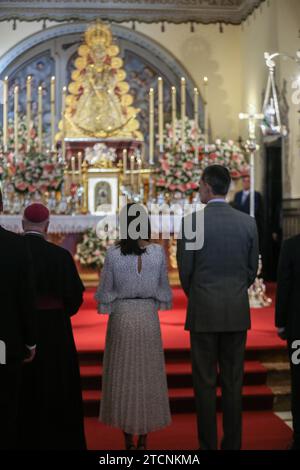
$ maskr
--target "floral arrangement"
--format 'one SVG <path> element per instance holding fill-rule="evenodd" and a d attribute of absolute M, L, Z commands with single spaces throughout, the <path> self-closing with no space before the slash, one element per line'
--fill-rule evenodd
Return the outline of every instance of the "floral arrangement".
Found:
<path fill-rule="evenodd" d="M 96 143 L 92 148 L 88 146 L 85 150 L 85 158 L 88 163 L 92 165 L 97 165 L 105 167 L 112 167 L 117 158 L 117 154 L 115 149 L 107 146 L 103 143 Z"/>
<path fill-rule="evenodd" d="M 17 155 L 15 155 L 14 142 L 14 124 L 12 120 L 9 120 L 8 127 L 8 154 L 3 155 L 3 135 L 0 133 L 0 173 L 1 179 L 12 185 L 13 189 L 17 192 L 23 194 L 39 192 L 42 196 L 46 191 L 59 191 L 63 182 L 64 176 L 64 167 L 62 162 L 53 160 L 53 155 L 48 151 L 42 153 L 37 150 L 39 145 L 36 128 L 33 123 L 29 133 L 29 141 L 28 137 L 26 117 L 20 116 L 18 131 L 18 135 L 19 143 Z"/>
<path fill-rule="evenodd" d="M 26 116 L 19 116 L 18 131 L 18 143 L 19 141 L 18 150 L 20 152 L 25 152 L 27 148 L 37 148 L 39 141 L 36 127 L 32 122 L 30 130 L 28 137 L 28 132 Z M 8 119 L 8 133 L 7 131 L 8 138 L 8 150 L 12 152 L 15 150 L 14 143 L 14 123 L 13 119 Z M 3 133 L 0 129 L 0 146 L 3 147 Z"/>
<path fill-rule="evenodd" d="M 204 169 L 208 166 L 214 164 L 218 164 L 226 166 L 231 173 L 232 178 L 237 178 L 249 171 L 249 164 L 240 146 L 231 141 L 225 142 L 218 140 L 213 144 L 205 145 L 203 135 L 199 135 L 199 150 L 198 155 L 195 155 L 195 134 L 196 130 L 194 121 L 187 118 L 185 122 L 185 145 L 183 150 L 181 144 L 181 121 L 176 121 L 176 145 L 173 144 L 173 130 L 171 124 L 167 124 L 165 128 L 165 151 L 160 160 L 160 167 L 157 171 L 157 175 L 156 186 L 159 191 L 174 193 L 178 192 L 185 196 L 191 195 L 194 191 L 198 190 L 200 177 Z"/>
<path fill-rule="evenodd" d="M 100 270 L 103 267 L 105 258 L 106 251 L 108 247 L 113 245 L 117 237 L 116 230 L 112 229 L 107 229 L 105 237 L 99 237 L 96 230 L 94 228 L 90 228 L 84 233 L 82 242 L 77 245 L 76 253 L 75 258 L 79 262 L 81 266 Z"/>
<path fill-rule="evenodd" d="M 2 173 L 2 179 L 12 184 L 15 191 L 24 194 L 28 193 L 31 194 L 38 192 L 42 195 L 47 191 L 59 191 L 63 182 L 64 176 L 64 166 L 62 162 L 58 161 L 53 162 L 53 156 L 49 153 L 40 153 L 32 148 L 29 152 L 19 156 L 16 158 L 12 152 L 11 152 L 2 159 L 2 166 L 0 162 L 0 173 Z"/>
<path fill-rule="evenodd" d="M 242 149 L 240 145 L 236 144 L 234 141 L 230 140 L 226 142 L 217 139 L 214 144 L 210 144 L 205 147 L 200 148 L 199 154 L 199 158 L 200 166 L 202 171 L 209 165 L 216 164 L 223 165 L 227 167 L 231 174 L 231 177 L 235 179 L 240 177 L 245 174 L 249 174 L 249 163 L 245 153 Z"/>

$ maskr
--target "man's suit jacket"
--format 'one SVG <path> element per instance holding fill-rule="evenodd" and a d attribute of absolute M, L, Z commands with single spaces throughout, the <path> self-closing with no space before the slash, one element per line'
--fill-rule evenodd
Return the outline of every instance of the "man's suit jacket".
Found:
<path fill-rule="evenodd" d="M 200 250 L 190 251 L 185 249 L 186 240 L 183 232 L 182 239 L 178 239 L 177 252 L 177 258 L 181 283 L 188 298 L 188 308 L 185 329 L 194 332 L 230 332 L 243 331 L 250 328 L 250 312 L 248 296 L 248 288 L 254 281 L 257 273 L 258 263 L 258 238 L 255 220 L 245 214 L 234 209 L 225 202 L 211 202 L 204 208 L 204 245 Z M 184 233 L 184 226 L 188 219 L 184 218 L 182 228 Z M 195 214 L 186 217 L 191 217 L 195 220 Z"/>
<path fill-rule="evenodd" d="M 34 345 L 36 341 L 35 307 L 35 294 L 33 278 L 30 272 L 31 266 L 30 257 L 25 238 L 5 230 L 0 225 L 0 340 L 5 342 L 6 348 L 6 359 L 7 363 L 14 363 L 19 361 L 25 356 L 25 345 Z"/>
<path fill-rule="evenodd" d="M 250 193 L 248 196 L 243 203 L 243 191 L 240 191 L 235 194 L 234 201 L 234 207 L 239 210 L 245 213 L 250 214 Z M 256 217 L 261 214 L 261 213 L 263 209 L 262 197 L 260 193 L 256 191 L 255 192 L 255 213 Z"/>
<path fill-rule="evenodd" d="M 285 327 L 286 329 L 287 336 L 289 340 L 300 339 L 300 234 L 287 240 L 283 243 L 281 251 L 278 269 L 278 280 L 276 306 L 276 326 L 280 328 Z"/>

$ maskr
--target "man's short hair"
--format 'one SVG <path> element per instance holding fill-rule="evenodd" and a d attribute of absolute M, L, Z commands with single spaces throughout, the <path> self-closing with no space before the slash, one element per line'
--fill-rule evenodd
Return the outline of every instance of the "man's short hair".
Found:
<path fill-rule="evenodd" d="M 223 166 L 217 164 L 206 167 L 202 175 L 202 180 L 206 183 L 211 186 L 213 194 L 218 195 L 226 196 L 229 190 L 231 182 L 231 177 L 229 172 L 227 168 Z"/>

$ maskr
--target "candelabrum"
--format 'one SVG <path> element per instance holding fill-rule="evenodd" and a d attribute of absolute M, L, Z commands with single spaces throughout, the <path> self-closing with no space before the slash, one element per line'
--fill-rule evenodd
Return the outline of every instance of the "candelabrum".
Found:
<path fill-rule="evenodd" d="M 143 202 L 145 194 L 144 192 L 143 175 L 142 162 L 141 153 L 139 150 L 135 150 L 130 156 L 129 159 L 130 163 L 129 170 L 127 168 L 127 162 L 128 156 L 126 148 L 123 152 L 123 162 L 120 166 L 122 167 L 123 171 L 121 186 L 121 195 L 128 200 L 134 202 Z"/>

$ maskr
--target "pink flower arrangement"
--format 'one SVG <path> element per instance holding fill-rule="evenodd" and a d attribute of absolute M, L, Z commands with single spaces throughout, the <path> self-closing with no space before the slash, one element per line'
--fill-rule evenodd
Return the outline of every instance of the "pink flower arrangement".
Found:
<path fill-rule="evenodd" d="M 170 124 L 166 124 L 165 135 L 165 152 L 160 159 L 160 167 L 157 171 L 157 176 L 156 186 L 158 191 L 169 192 L 180 192 L 185 196 L 191 195 L 193 192 L 198 190 L 200 178 L 203 171 L 207 166 L 214 164 L 218 164 L 226 166 L 229 170 L 233 178 L 237 178 L 241 176 L 245 170 L 249 170 L 249 164 L 241 148 L 230 139 L 227 143 L 218 138 L 215 143 L 209 145 L 205 144 L 203 136 L 199 136 L 199 145 L 198 164 L 195 164 L 195 144 L 194 135 L 195 129 L 194 122 L 186 118 L 185 129 L 185 150 L 183 151 L 180 144 L 180 137 L 175 147 L 173 143 L 173 130 Z M 181 136 L 181 121 L 177 121 L 176 126 L 176 136 Z"/>
<path fill-rule="evenodd" d="M 15 160 L 14 156 L 9 155 L 3 165 L 3 177 L 9 180 L 17 192 L 28 193 L 33 193 L 37 191 L 42 195 L 48 191 L 57 191 L 60 189 L 64 176 L 64 169 L 62 163 L 53 164 L 51 160 L 51 155 L 38 153 L 32 150 L 28 153 L 24 154 L 23 158 L 16 161 Z"/>

